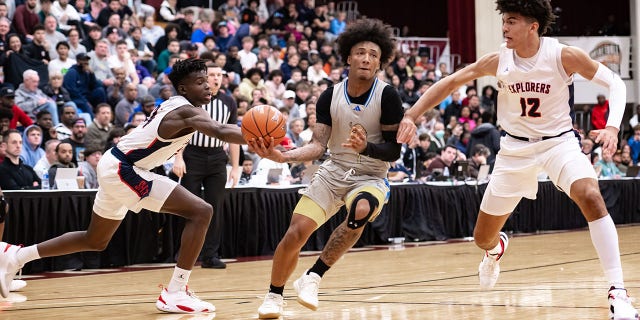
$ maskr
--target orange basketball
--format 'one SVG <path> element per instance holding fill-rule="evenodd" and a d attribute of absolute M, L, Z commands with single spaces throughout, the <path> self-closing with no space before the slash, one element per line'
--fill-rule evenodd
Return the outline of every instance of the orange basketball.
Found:
<path fill-rule="evenodd" d="M 243 138 L 247 141 L 261 137 L 266 140 L 270 137 L 274 138 L 276 144 L 279 144 L 286 134 L 286 122 L 284 117 L 279 110 L 272 106 L 266 105 L 258 105 L 248 110 L 243 117 L 241 127 Z"/>

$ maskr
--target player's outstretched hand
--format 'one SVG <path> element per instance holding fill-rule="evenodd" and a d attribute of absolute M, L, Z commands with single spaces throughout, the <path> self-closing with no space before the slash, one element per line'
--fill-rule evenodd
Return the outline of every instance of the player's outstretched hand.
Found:
<path fill-rule="evenodd" d="M 257 139 L 252 139 L 247 141 L 249 147 L 253 149 L 255 153 L 259 155 L 260 157 L 269 159 L 280 163 L 285 162 L 284 156 L 280 150 L 275 149 L 275 143 L 273 137 L 268 137 L 269 142 L 261 137 Z"/>
<path fill-rule="evenodd" d="M 604 129 L 596 130 L 591 130 L 589 133 L 589 137 L 597 143 L 602 145 L 603 151 L 608 150 L 611 154 L 615 154 L 616 150 L 617 150 L 618 138 L 619 129 L 609 126 Z"/>
<path fill-rule="evenodd" d="M 412 139 L 416 133 L 416 129 L 415 120 L 406 114 L 401 121 L 399 127 L 397 135 L 397 143 L 410 143 Z"/>

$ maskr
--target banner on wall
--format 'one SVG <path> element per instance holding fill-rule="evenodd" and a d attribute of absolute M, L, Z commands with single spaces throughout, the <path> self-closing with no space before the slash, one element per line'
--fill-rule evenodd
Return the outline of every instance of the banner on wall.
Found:
<path fill-rule="evenodd" d="M 558 37 L 559 41 L 564 44 L 574 46 L 582 49 L 593 59 L 602 63 L 609 68 L 620 75 L 622 79 L 631 79 L 630 68 L 630 59 L 631 37 Z M 580 77 L 576 77 L 576 80 L 585 80 Z"/>

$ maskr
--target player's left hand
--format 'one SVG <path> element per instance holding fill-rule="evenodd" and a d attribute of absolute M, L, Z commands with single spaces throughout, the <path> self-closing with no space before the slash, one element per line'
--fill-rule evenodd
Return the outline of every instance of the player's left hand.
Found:
<path fill-rule="evenodd" d="M 358 153 L 362 153 L 366 148 L 367 144 L 366 133 L 362 127 L 358 126 L 352 126 L 349 139 L 345 143 L 341 143 L 343 147 L 354 149 Z"/>
<path fill-rule="evenodd" d="M 608 151 L 612 153 L 610 154 L 615 154 L 617 149 L 619 128 L 608 126 L 604 129 L 596 130 L 591 130 L 589 133 L 589 137 L 597 143 L 602 145 L 603 151 Z"/>
<path fill-rule="evenodd" d="M 228 182 L 231 182 L 231 188 L 232 188 L 236 187 L 240 179 L 241 171 L 242 171 L 242 167 L 237 167 L 239 168 L 235 168 L 230 171 L 228 179 Z"/>

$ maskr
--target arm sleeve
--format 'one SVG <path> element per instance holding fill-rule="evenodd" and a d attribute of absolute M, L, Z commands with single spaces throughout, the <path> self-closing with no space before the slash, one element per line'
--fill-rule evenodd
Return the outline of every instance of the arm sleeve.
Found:
<path fill-rule="evenodd" d="M 360 154 L 384 161 L 396 161 L 400 156 L 402 144 L 397 143 L 396 139 L 397 129 L 392 131 L 382 131 L 382 135 L 384 142 L 376 144 L 372 143 L 368 143 L 366 149 Z M 398 125 L 404 116 L 404 109 L 397 91 L 392 86 L 386 86 L 382 94 L 382 110 L 380 122 L 383 125 Z"/>
<path fill-rule="evenodd" d="M 316 114 L 317 122 L 324 124 L 328 126 L 332 126 L 331 111 L 330 113 L 331 108 L 331 104 L 333 93 L 333 87 L 330 87 L 321 94 L 316 104 Z"/>

